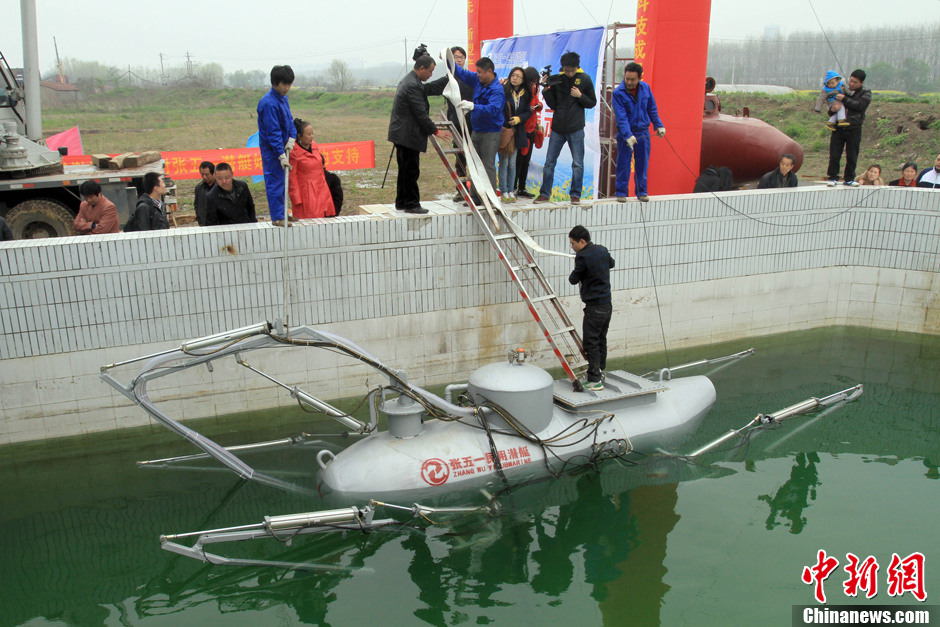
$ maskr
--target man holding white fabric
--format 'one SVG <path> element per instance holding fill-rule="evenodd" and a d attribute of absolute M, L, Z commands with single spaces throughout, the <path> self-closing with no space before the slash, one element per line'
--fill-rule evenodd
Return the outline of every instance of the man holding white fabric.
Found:
<path fill-rule="evenodd" d="M 472 131 L 471 140 L 483 164 L 491 185 L 495 191 L 497 185 L 496 160 L 504 119 L 505 97 L 503 87 L 497 80 L 494 63 L 487 57 L 482 57 L 476 63 L 476 72 L 471 72 L 457 65 L 453 68 L 454 76 L 474 88 L 472 101 L 462 100 L 458 106 L 462 110 L 470 113 Z"/>

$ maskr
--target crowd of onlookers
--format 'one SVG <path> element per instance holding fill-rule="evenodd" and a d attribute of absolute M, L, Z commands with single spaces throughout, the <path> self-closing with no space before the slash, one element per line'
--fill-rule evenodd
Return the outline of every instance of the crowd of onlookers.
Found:
<path fill-rule="evenodd" d="M 585 110 L 597 106 L 596 92 L 589 75 L 580 68 L 580 55 L 570 51 L 560 56 L 561 73 L 551 74 L 549 65 L 541 74 L 532 67 L 515 67 L 500 81 L 491 58 L 483 57 L 475 62 L 475 72 L 465 68 L 466 52 L 459 45 L 450 49 L 449 66 L 460 93 L 459 105 L 449 104 L 448 118 L 455 129 L 466 127 L 490 183 L 506 203 L 529 197 L 536 203 L 549 201 L 553 196 L 555 164 L 565 144 L 571 153 L 571 175 L 567 190 L 570 204 L 579 205 L 583 178 Z M 309 122 L 292 116 L 287 97 L 295 78 L 291 66 L 275 66 L 271 72 L 271 89 L 258 101 L 257 116 L 266 193 L 272 224 L 287 227 L 297 219 L 338 216 L 344 200 L 340 178 L 328 171 Z M 413 70 L 398 84 L 387 137 L 393 143 L 398 165 L 395 208 L 409 213 L 426 213 L 419 200 L 419 154 L 427 150 L 428 137 L 442 134 L 429 115 L 428 96 L 443 94 L 451 76 L 429 81 L 437 64 L 422 45 L 415 51 Z M 637 200 L 648 201 L 647 180 L 651 126 L 661 138 L 666 132 L 649 85 L 642 80 L 643 66 L 632 62 L 625 65 L 622 82 L 614 89 L 612 100 L 617 146 L 616 199 L 625 202 L 632 173 Z M 866 111 L 871 101 L 871 91 L 863 86 L 867 74 L 858 68 L 844 81 L 836 71 L 827 72 L 814 110 L 825 108 L 831 136 L 827 174 L 830 186 L 838 183 L 842 155 L 845 154 L 844 185 L 885 185 L 880 164 L 872 164 L 858 177 L 855 172 Z M 197 224 L 207 226 L 257 222 L 254 200 L 246 182 L 234 178 L 231 164 L 204 162 L 198 167 L 201 179 L 193 191 Z M 72 226 L 78 234 L 116 233 L 122 230 L 116 207 L 93 180 L 80 184 L 81 206 Z M 164 177 L 154 171 L 143 176 L 143 189 L 123 231 L 168 229 Z M 940 158 L 938 154 L 932 167 L 920 170 L 915 162 L 906 162 L 890 186 L 940 189 Z M 794 155 L 783 154 L 776 168 L 760 177 L 758 189 L 797 187 Z M 733 190 L 733 177 L 729 168 L 710 166 L 697 179 L 694 192 Z M 525 189 L 532 153 L 548 136 L 548 148 L 537 196 Z M 481 201 L 468 178 L 466 156 L 458 153 L 456 167 L 459 182 L 457 200 Z M 545 106 L 553 110 L 551 128 L 546 132 L 540 116 Z M 0 241 L 13 239 L 8 225 L 0 217 Z M 706 93 L 714 89 L 714 79 L 707 79 Z"/>
<path fill-rule="evenodd" d="M 828 118 L 826 125 L 831 132 L 827 173 L 828 186 L 838 185 L 841 159 L 844 152 L 846 160 L 842 183 L 847 186 L 883 186 L 882 167 L 878 164 L 871 164 L 862 175 L 855 176 L 865 115 L 872 98 L 871 91 L 863 86 L 867 76 L 865 70 L 857 69 L 851 73 L 847 82 L 835 71 L 826 72 L 814 109 L 818 114 L 825 105 Z M 940 189 L 940 155 L 937 155 L 934 167 L 919 171 L 916 163 L 910 161 L 902 164 L 900 177 L 887 184 L 893 186 Z M 796 159 L 792 154 L 782 154 L 777 167 L 761 176 L 757 189 L 785 188 L 798 186 L 798 178 L 794 170 Z M 729 168 L 709 166 L 696 181 L 695 192 L 722 191 L 733 189 L 733 180 Z M 711 92 L 715 87 L 714 79 L 706 78 L 705 111 L 721 107 L 715 104 L 717 100 Z"/>

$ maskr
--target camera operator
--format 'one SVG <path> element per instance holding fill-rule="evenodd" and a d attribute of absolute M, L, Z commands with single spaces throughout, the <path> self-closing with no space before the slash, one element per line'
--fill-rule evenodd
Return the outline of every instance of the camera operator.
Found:
<path fill-rule="evenodd" d="M 427 137 L 439 134 L 435 124 L 429 117 L 428 95 L 441 95 L 448 80 L 446 76 L 432 83 L 426 83 L 433 73 L 436 65 L 435 60 L 426 52 L 426 46 L 422 44 L 415 50 L 413 71 L 409 72 L 398 84 L 392 110 L 387 139 L 394 144 L 398 169 L 395 205 L 396 209 L 410 213 L 423 214 L 429 212 L 421 206 L 418 182 L 420 174 L 420 153 L 427 151 Z"/>
<path fill-rule="evenodd" d="M 569 51 L 562 55 L 560 60 L 562 68 L 561 74 L 545 76 L 550 70 L 550 66 L 546 66 L 543 76 L 544 83 L 542 94 L 546 104 L 554 111 L 546 159 L 543 169 L 543 179 L 538 198 L 533 202 L 540 203 L 550 201 L 554 184 L 554 172 L 557 159 L 564 145 L 568 144 L 572 159 L 572 169 L 569 193 L 571 205 L 580 204 L 583 176 L 585 109 L 596 107 L 597 101 L 594 85 L 590 77 L 580 69 L 580 58 L 577 53 Z"/>

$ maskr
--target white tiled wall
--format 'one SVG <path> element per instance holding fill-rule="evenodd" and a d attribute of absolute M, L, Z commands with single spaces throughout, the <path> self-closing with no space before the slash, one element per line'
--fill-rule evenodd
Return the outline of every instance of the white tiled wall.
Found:
<path fill-rule="evenodd" d="M 796 190 L 660 197 L 652 202 L 517 210 L 513 218 L 548 248 L 567 249 L 567 232 L 578 222 L 590 228 L 595 241 L 608 247 L 618 263 L 612 278 L 616 303 L 609 343 L 615 355 L 661 349 L 658 302 L 670 347 L 833 324 L 849 324 L 940 334 L 940 193 L 927 190 L 802 188 Z M 96 378 L 100 365 L 177 345 L 184 340 L 282 315 L 282 230 L 264 224 L 5 243 L 0 250 L 0 443 L 95 431 L 144 423 L 147 418 Z M 552 366 L 538 333 L 471 215 L 387 219 L 365 216 L 332 219 L 289 229 L 291 321 L 332 329 L 357 341 L 393 365 L 406 368 L 418 383 L 462 380 L 477 366 L 520 344 L 539 350 L 538 361 Z M 163 395 L 187 418 L 291 402 L 242 372 L 229 371 L 162 383 Z M 324 356 L 299 354 L 270 359 L 274 370 L 328 397 L 358 394 L 369 379 L 365 370 Z M 567 283 L 571 260 L 541 256 L 542 267 L 577 321 L 580 317 L 576 288 Z"/>

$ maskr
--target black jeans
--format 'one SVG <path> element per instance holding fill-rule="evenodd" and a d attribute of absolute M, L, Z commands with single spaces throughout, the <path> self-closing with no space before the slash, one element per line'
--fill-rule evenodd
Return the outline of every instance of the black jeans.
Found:
<path fill-rule="evenodd" d="M 418 184 L 420 173 L 420 152 L 401 145 L 395 144 L 395 150 L 398 169 L 395 205 L 396 209 L 416 208 L 420 206 L 420 194 Z"/>
<path fill-rule="evenodd" d="M 588 361 L 588 381 L 601 381 L 601 371 L 606 369 L 607 349 L 607 333 L 612 314 L 612 304 L 608 303 L 602 304 L 585 303 L 583 325 L 583 342 Z"/>
<path fill-rule="evenodd" d="M 519 192 L 526 191 L 526 181 L 534 145 L 531 141 L 535 134 L 530 134 L 529 140 L 530 142 L 528 151 L 525 155 L 518 151 L 516 162 L 516 184 L 515 189 Z"/>
<path fill-rule="evenodd" d="M 861 126 L 849 126 L 847 127 L 837 127 L 830 137 L 828 170 L 827 175 L 829 179 L 838 179 L 839 173 L 841 156 L 844 148 L 846 159 L 844 174 L 844 181 L 851 181 L 856 179 L 856 168 L 861 142 Z"/>

